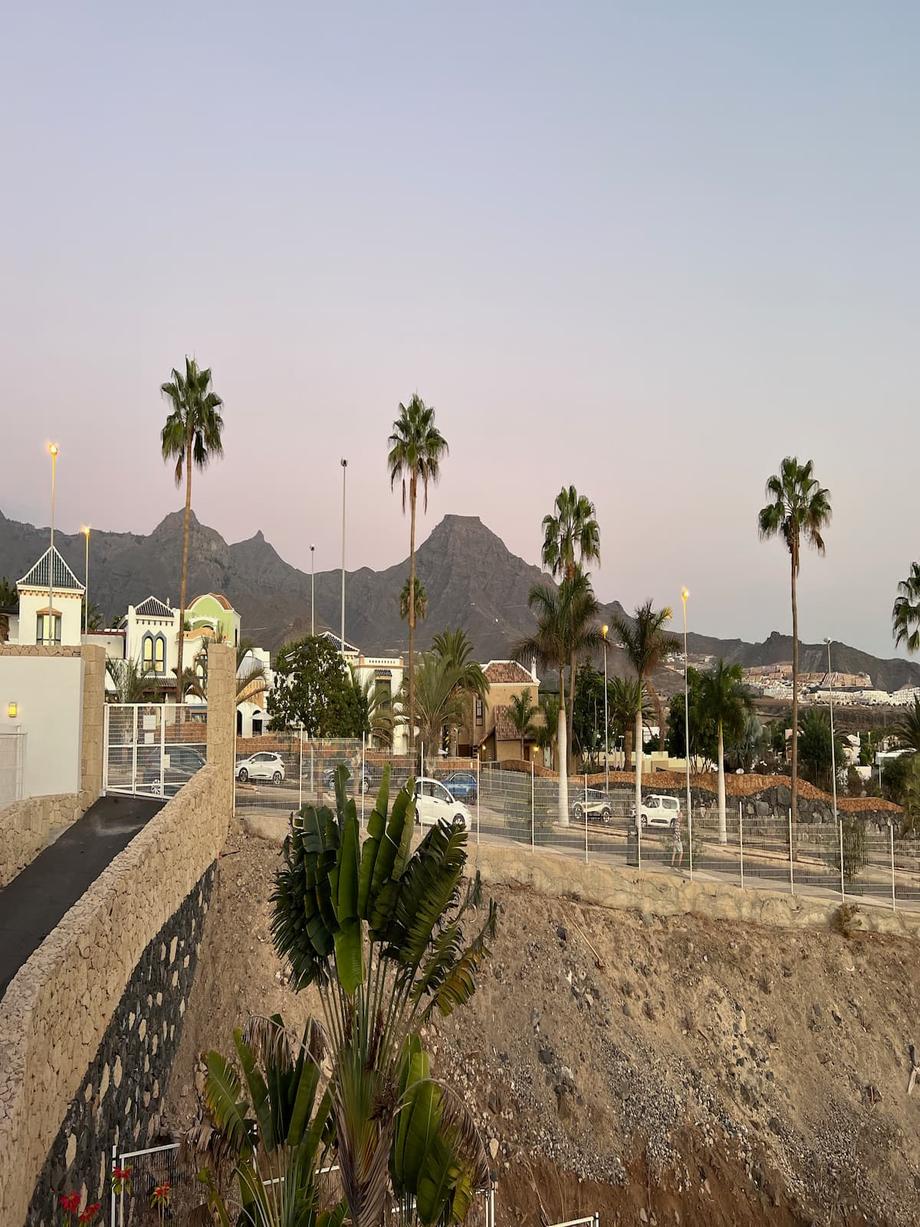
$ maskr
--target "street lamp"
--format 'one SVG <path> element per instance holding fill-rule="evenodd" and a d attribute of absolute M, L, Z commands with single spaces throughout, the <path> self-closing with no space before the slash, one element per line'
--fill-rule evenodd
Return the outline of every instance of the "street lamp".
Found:
<path fill-rule="evenodd" d="M 605 792 L 609 798 L 609 727 L 608 704 L 608 672 L 607 667 L 608 625 L 604 624 L 601 629 L 604 654 L 604 737 L 605 759 Z"/>
<path fill-rule="evenodd" d="M 345 639 L 345 544 L 346 522 L 346 485 L 347 459 L 342 458 L 340 463 L 342 468 L 342 550 L 341 579 L 341 651 L 344 655 Z"/>
<path fill-rule="evenodd" d="M 827 647 L 828 671 L 828 678 L 830 697 L 830 723 L 832 770 L 832 791 L 834 815 L 836 821 L 838 816 L 837 809 L 837 787 L 835 741 L 834 737 L 833 678 L 831 662 L 831 639 L 826 638 L 825 643 Z"/>
<path fill-rule="evenodd" d="M 47 448 L 51 459 L 51 506 L 50 529 L 48 615 L 47 619 L 45 640 L 53 645 L 54 641 L 53 584 L 53 570 L 55 519 L 56 467 L 57 459 L 60 449 L 56 443 L 50 443 Z"/>
<path fill-rule="evenodd" d="M 689 700 L 688 665 L 688 628 L 687 605 L 689 597 L 689 590 L 684 586 L 680 593 L 682 603 L 684 635 L 684 686 L 685 708 L 685 767 L 688 837 L 690 848 L 689 859 L 690 873 L 692 878 L 693 860 L 692 837 L 692 815 L 690 773 Z"/>
<path fill-rule="evenodd" d="M 80 532 L 84 535 L 85 541 L 85 569 L 84 592 L 84 635 L 88 633 L 89 586 L 88 588 L 89 568 L 89 549 L 91 525 L 81 525 Z"/>
<path fill-rule="evenodd" d="M 315 545 L 311 544 L 310 548 L 311 558 L 311 637 L 315 637 Z"/>

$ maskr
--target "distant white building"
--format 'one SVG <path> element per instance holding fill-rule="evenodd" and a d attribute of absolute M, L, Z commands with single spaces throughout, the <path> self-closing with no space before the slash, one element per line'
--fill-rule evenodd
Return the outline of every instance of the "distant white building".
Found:
<path fill-rule="evenodd" d="M 381 703 L 394 704 L 402 686 L 405 666 L 403 656 L 367 656 L 358 648 L 346 641 L 342 650 L 342 640 L 331 631 L 325 631 L 321 634 L 331 641 L 361 687 L 371 685 L 373 694 L 379 696 Z M 393 726 L 392 753 L 399 755 L 408 753 L 408 730 L 405 724 L 400 723 Z"/>
<path fill-rule="evenodd" d="M 10 618 L 9 634 L 10 642 L 26 645 L 63 646 L 80 646 L 82 638 L 84 587 L 77 579 L 56 548 L 50 547 L 18 582 L 19 613 Z"/>

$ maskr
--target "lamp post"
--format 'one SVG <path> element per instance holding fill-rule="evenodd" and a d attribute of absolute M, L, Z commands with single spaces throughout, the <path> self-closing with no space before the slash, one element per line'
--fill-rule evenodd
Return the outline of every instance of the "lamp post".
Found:
<path fill-rule="evenodd" d="M 687 606 L 690 591 L 684 586 L 681 591 L 681 597 L 683 614 L 684 654 L 685 739 L 685 769 L 688 836 L 690 846 L 689 863 L 692 877 L 692 815 L 690 773 L 689 701 L 688 625 Z"/>
<path fill-rule="evenodd" d="M 311 558 L 311 637 L 315 637 L 315 545 L 311 544 L 310 548 Z"/>
<path fill-rule="evenodd" d="M 51 504 L 50 527 L 49 573 L 48 588 L 48 612 L 45 641 L 54 644 L 53 583 L 53 569 L 54 547 L 56 475 L 56 466 L 59 449 L 57 443 L 52 443 L 47 447 L 51 458 Z"/>
<path fill-rule="evenodd" d="M 605 793 L 609 799 L 609 727 L 608 704 L 608 673 L 607 658 L 608 636 L 609 627 L 605 624 L 601 629 L 603 641 L 604 657 L 604 738 L 605 760 Z"/>
<path fill-rule="evenodd" d="M 88 634 L 89 585 L 88 587 L 89 571 L 89 549 L 91 525 L 81 525 L 80 531 L 84 535 L 85 541 L 85 569 L 84 592 L 84 635 Z"/>
<path fill-rule="evenodd" d="M 342 476 L 342 553 L 341 576 L 341 651 L 344 655 L 345 637 L 345 545 L 346 523 L 346 485 L 347 459 L 341 458 Z"/>
<path fill-rule="evenodd" d="M 838 817 L 837 806 L 837 786 L 835 745 L 834 732 L 833 681 L 831 661 L 831 645 L 833 641 L 828 638 L 824 640 L 827 647 L 828 669 L 828 679 L 830 695 L 830 725 L 832 769 L 832 796 L 835 821 Z"/>

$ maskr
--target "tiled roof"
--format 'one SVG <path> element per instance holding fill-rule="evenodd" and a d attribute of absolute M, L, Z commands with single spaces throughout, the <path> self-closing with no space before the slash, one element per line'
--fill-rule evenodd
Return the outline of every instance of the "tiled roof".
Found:
<path fill-rule="evenodd" d="M 509 706 L 500 705 L 492 709 L 496 741 L 520 741 L 520 735 L 511 718 Z"/>
<path fill-rule="evenodd" d="M 49 548 L 18 583 L 18 587 L 32 587 L 46 589 L 50 586 L 56 591 L 71 591 L 84 592 L 84 587 L 77 579 L 56 548 L 53 551 L 53 568 L 51 564 L 52 548 Z"/>
<path fill-rule="evenodd" d="M 224 610 L 232 611 L 233 607 L 227 597 L 223 594 L 211 592 L 199 595 L 190 602 L 190 607 L 194 605 L 205 596 L 209 596 L 217 602 Z"/>
<path fill-rule="evenodd" d="M 506 660 L 490 661 L 484 668 L 485 676 L 489 683 L 525 684 L 533 684 L 534 680 L 529 671 L 518 662 Z"/>
<path fill-rule="evenodd" d="M 152 595 L 151 595 L 135 607 L 135 613 L 142 616 L 166 618 L 172 618 L 175 612 L 164 602 Z"/>

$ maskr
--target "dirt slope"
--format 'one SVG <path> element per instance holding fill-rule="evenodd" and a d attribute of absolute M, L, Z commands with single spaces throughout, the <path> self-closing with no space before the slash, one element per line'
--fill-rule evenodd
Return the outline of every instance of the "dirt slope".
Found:
<path fill-rule="evenodd" d="M 491 964 L 471 1005 L 440 1024 L 431 1038 L 437 1074 L 455 1084 L 473 1107 L 496 1164 L 498 1223 L 548 1223 L 600 1210 L 604 1223 L 913 1224 L 920 1220 L 920 1089 L 907 1098 L 908 1046 L 920 1015 L 920 980 L 916 944 L 887 938 L 736 928 L 691 917 L 658 921 L 500 887 L 501 922 Z M 269 940 L 267 900 L 278 849 L 238 835 L 223 859 L 193 996 L 166 1102 L 172 1123 L 186 1124 L 194 1113 L 197 1053 L 211 1046 L 228 1049 L 232 1028 L 249 1013 L 282 1012 L 290 1023 L 302 1022 L 311 1003 L 290 993 Z"/>

